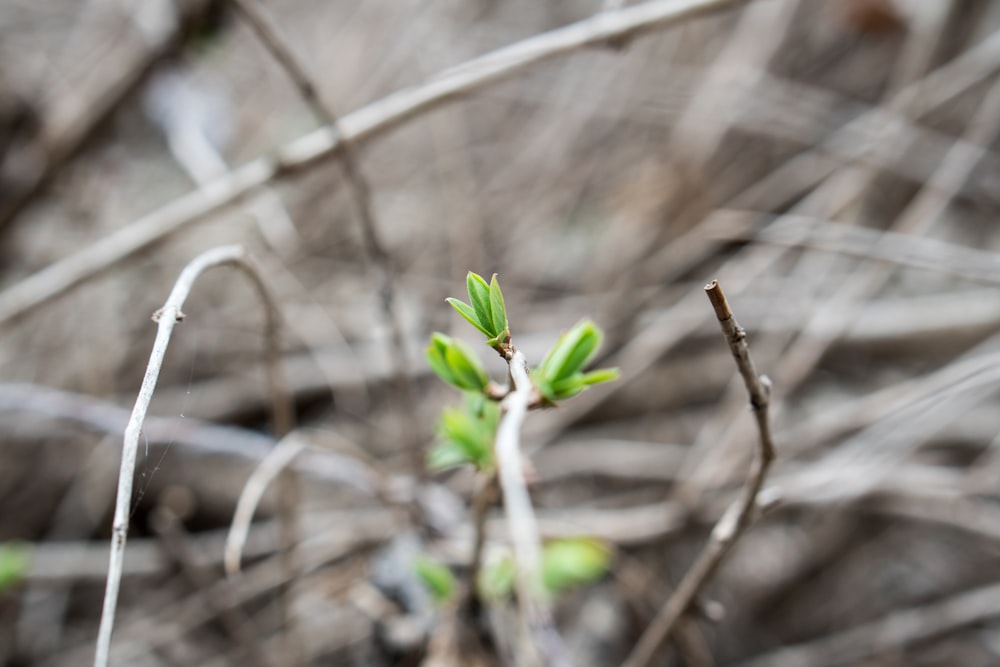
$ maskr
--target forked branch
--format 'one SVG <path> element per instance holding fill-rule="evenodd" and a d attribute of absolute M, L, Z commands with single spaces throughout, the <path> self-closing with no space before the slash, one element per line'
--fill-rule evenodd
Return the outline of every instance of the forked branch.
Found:
<path fill-rule="evenodd" d="M 659 646 L 668 638 L 680 619 L 691 607 L 700 591 L 712 577 L 727 554 L 749 523 L 759 494 L 775 454 L 769 419 L 770 381 L 757 373 L 749 354 L 745 331 L 736 321 L 721 287 L 717 281 L 711 281 L 705 288 L 747 389 L 759 432 L 759 439 L 754 460 L 740 495 L 717 522 L 705 547 L 676 589 L 644 632 L 623 667 L 643 667 L 649 663 Z"/>

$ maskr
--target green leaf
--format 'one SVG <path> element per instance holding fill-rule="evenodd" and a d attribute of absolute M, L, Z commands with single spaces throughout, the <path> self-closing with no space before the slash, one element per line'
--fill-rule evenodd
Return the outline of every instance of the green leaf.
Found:
<path fill-rule="evenodd" d="M 508 332 L 508 326 L 504 300 L 503 295 L 498 282 L 496 274 L 493 274 L 489 287 L 489 299 L 494 335 L 499 338 L 503 338 Z"/>
<path fill-rule="evenodd" d="M 593 327 L 591 323 L 584 321 L 575 326 L 569 331 L 562 335 L 548 353 L 541 364 L 540 371 L 544 378 L 550 381 L 562 379 L 572 374 L 564 371 L 582 341 L 587 335 L 587 324 Z"/>
<path fill-rule="evenodd" d="M 496 421 L 491 414 L 489 419 L 478 417 L 460 408 L 450 407 L 443 410 L 439 426 L 439 437 L 446 442 L 451 442 L 461 450 L 466 460 L 480 469 L 492 468 L 492 447 L 496 430 Z"/>
<path fill-rule="evenodd" d="M 544 585 L 550 593 L 557 593 L 570 587 L 591 583 L 603 576 L 609 567 L 612 553 L 608 546 L 598 540 L 586 538 L 576 538 L 552 541 L 544 546 L 542 557 L 542 572 Z"/>
<path fill-rule="evenodd" d="M 491 315 L 491 309 L 490 288 L 482 277 L 471 271 L 467 275 L 467 289 L 471 305 L 485 333 L 489 337 L 496 336 L 498 332 L 493 328 L 493 319 Z"/>
<path fill-rule="evenodd" d="M 448 567 L 426 556 L 421 555 L 417 560 L 415 564 L 416 573 L 437 603 L 447 602 L 454 594 L 457 587 L 457 583 L 454 575 Z"/>
<path fill-rule="evenodd" d="M 598 369 L 582 374 L 582 380 L 587 386 L 616 380 L 620 377 L 620 372 L 618 368 L 605 368 Z"/>
<path fill-rule="evenodd" d="M 574 340 L 574 345 L 558 370 L 558 377 L 568 377 L 579 372 L 591 359 L 596 352 L 602 340 L 602 335 L 599 329 L 590 321 L 584 321 L 573 327 L 580 332 L 574 337 L 572 330 L 569 338 Z"/>
<path fill-rule="evenodd" d="M 491 332 L 480 323 L 475 312 L 472 307 L 458 299 L 449 296 L 446 300 L 460 315 L 476 328 L 488 337 L 494 336 Z"/>
<path fill-rule="evenodd" d="M 560 400 L 572 397 L 583 391 L 586 387 L 582 380 L 582 374 L 577 374 L 553 382 L 548 384 L 550 394 L 542 394 L 551 400 Z"/>
<path fill-rule="evenodd" d="M 475 353 L 458 339 L 451 339 L 450 344 L 445 351 L 445 361 L 455 380 L 454 384 L 462 389 L 472 391 L 482 391 L 487 385 L 489 380 L 485 370 Z"/>
<path fill-rule="evenodd" d="M 8 543 L 0 545 L 0 593 L 17 585 L 24 580 L 30 568 L 30 561 L 29 550 L 25 545 L 18 543 Z"/>
<path fill-rule="evenodd" d="M 444 439 L 451 441 L 460 446 L 466 455 L 470 462 L 478 462 L 483 460 L 486 448 L 482 437 L 482 433 L 476 420 L 460 409 L 454 408 L 446 408 L 442 414 L 440 432 Z"/>
<path fill-rule="evenodd" d="M 480 593 L 484 598 L 492 600 L 500 600 L 508 597 L 513 590 L 515 573 L 514 561 L 508 556 L 497 561 L 485 564 L 481 569 L 477 584 Z"/>
<path fill-rule="evenodd" d="M 427 456 L 427 465 L 430 470 L 434 472 L 439 472 L 460 466 L 471 462 L 463 448 L 453 441 L 442 441 L 435 445 L 429 452 Z"/>
<path fill-rule="evenodd" d="M 456 381 L 450 369 L 446 359 L 446 354 L 451 339 L 443 334 L 436 332 L 432 334 L 431 342 L 428 346 L 426 352 L 426 357 L 428 364 L 438 377 L 450 384 L 455 385 Z"/>

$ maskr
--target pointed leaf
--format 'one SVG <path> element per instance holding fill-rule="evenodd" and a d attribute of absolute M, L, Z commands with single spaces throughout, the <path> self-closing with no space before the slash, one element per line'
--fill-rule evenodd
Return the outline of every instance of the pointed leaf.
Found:
<path fill-rule="evenodd" d="M 579 333 L 575 338 L 575 344 L 561 366 L 557 371 L 557 377 L 561 378 L 570 376 L 580 371 L 589 362 L 601 343 L 602 335 L 599 329 L 590 321 L 583 321 L 573 329 L 579 329 Z M 571 331 L 570 339 L 574 338 Z"/>
<path fill-rule="evenodd" d="M 457 583 L 454 575 L 448 567 L 426 556 L 421 555 L 415 563 L 415 570 L 418 577 L 436 601 L 440 603 L 445 602 L 452 597 L 457 587 Z"/>
<path fill-rule="evenodd" d="M 430 470 L 434 472 L 438 472 L 457 467 L 472 462 L 462 447 L 453 441 L 448 440 L 440 442 L 431 449 L 427 457 L 427 465 Z"/>
<path fill-rule="evenodd" d="M 618 368 L 604 368 L 595 370 L 582 374 L 582 381 L 587 385 L 592 385 L 616 380 L 620 376 L 620 372 Z"/>
<path fill-rule="evenodd" d="M 476 328 L 489 337 L 494 335 L 480 323 L 475 312 L 472 307 L 458 299 L 449 296 L 446 300 L 460 315 Z"/>
<path fill-rule="evenodd" d="M 456 385 L 465 390 L 472 391 L 480 391 L 486 387 L 489 381 L 486 372 L 475 353 L 459 340 L 453 338 L 445 353 L 445 360 L 449 369 L 456 381 Z"/>
<path fill-rule="evenodd" d="M 456 381 L 454 376 L 449 368 L 446 358 L 446 353 L 450 339 L 443 334 L 437 333 L 433 333 L 431 342 L 426 351 L 426 357 L 428 364 L 438 377 L 450 384 L 455 385 Z"/>
<path fill-rule="evenodd" d="M 575 326 L 569 331 L 563 334 L 546 356 L 542 363 L 540 370 L 544 378 L 550 381 L 554 381 L 565 377 L 567 375 L 562 370 L 575 351 L 580 341 L 587 333 L 585 325 L 590 323 L 585 321 Z"/>
<path fill-rule="evenodd" d="M 491 313 L 490 289 L 485 280 L 480 276 L 470 271 L 467 276 L 467 287 L 470 303 L 476 315 L 478 320 L 484 328 L 484 332 L 489 337 L 496 336 L 498 332 L 493 328 L 493 319 Z"/>
<path fill-rule="evenodd" d="M 544 546 L 542 557 L 543 579 L 546 589 L 553 593 L 561 591 L 569 587 L 593 582 L 600 578 L 608 569 L 611 558 L 611 551 L 607 546 L 598 540 L 582 538 L 552 541 Z"/>
<path fill-rule="evenodd" d="M 553 401 L 557 399 L 550 383 L 541 376 L 540 369 L 535 369 L 532 374 L 532 381 L 536 388 L 542 396 L 551 401 Z"/>
<path fill-rule="evenodd" d="M 578 373 L 569 377 L 557 380 L 549 384 L 551 394 L 545 397 L 555 400 L 560 400 L 572 397 L 583 391 L 587 386 L 582 379 L 583 375 Z"/>
<path fill-rule="evenodd" d="M 486 431 L 480 421 L 475 419 L 459 408 L 446 408 L 442 414 L 439 428 L 439 432 L 442 438 L 454 443 L 460 447 L 469 461 L 481 467 L 489 464 L 492 435 Z"/>
<path fill-rule="evenodd" d="M 497 279 L 497 275 L 493 274 L 489 287 L 489 298 L 492 320 L 494 335 L 498 337 L 503 338 L 508 329 L 504 298 Z"/>
<path fill-rule="evenodd" d="M 492 600 L 500 600 L 508 597 L 513 589 L 515 572 L 513 560 L 508 556 L 499 560 L 487 564 L 481 569 L 479 579 L 477 583 L 480 592 L 484 598 Z"/>

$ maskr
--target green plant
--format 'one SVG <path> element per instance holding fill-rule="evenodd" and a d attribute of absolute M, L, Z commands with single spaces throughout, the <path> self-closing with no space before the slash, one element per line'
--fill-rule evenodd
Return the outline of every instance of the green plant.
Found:
<path fill-rule="evenodd" d="M 492 483 L 483 484 L 483 490 L 491 488 L 496 479 L 502 451 L 497 442 L 502 420 L 510 412 L 549 406 L 576 395 L 591 386 L 618 378 L 618 369 L 584 370 L 596 356 L 604 335 L 591 320 L 583 320 L 560 336 L 538 367 L 529 370 L 522 354 L 513 346 L 504 297 L 495 273 L 489 282 L 471 271 L 466 279 L 468 302 L 451 297 L 446 300 L 462 317 L 486 337 L 486 343 L 510 364 L 510 381 L 506 387 L 491 382 L 484 367 L 473 350 L 459 340 L 434 332 L 426 351 L 427 362 L 437 376 L 465 394 L 460 406 L 444 408 L 438 427 L 438 442 L 428 455 L 428 466 L 435 471 L 471 464 Z M 481 562 L 483 520 L 488 502 L 476 502 L 476 552 L 473 556 L 467 594 L 492 599 L 506 598 L 517 585 L 519 598 L 546 598 L 568 587 L 588 583 L 603 575 L 611 559 L 611 550 L 598 540 L 586 538 L 552 541 L 540 547 L 537 533 L 530 534 L 534 547 L 521 541 L 518 555 L 518 536 L 513 534 L 516 518 L 511 518 L 514 555 L 483 566 Z M 451 580 L 440 568 L 422 560 L 417 572 L 436 598 L 452 592 Z M 517 458 L 508 462 L 505 496 L 511 491 L 510 480 L 521 475 Z M 531 506 L 520 482 L 521 511 Z M 520 523 L 533 525 L 532 517 L 523 517 Z M 530 567 L 530 575 L 521 571 Z M 523 539 L 525 531 L 517 531 Z"/>
<path fill-rule="evenodd" d="M 5 543 L 0 546 L 0 593 L 5 591 L 19 584 L 26 576 L 30 567 L 30 561 L 28 549 L 25 545 L 18 543 Z"/>

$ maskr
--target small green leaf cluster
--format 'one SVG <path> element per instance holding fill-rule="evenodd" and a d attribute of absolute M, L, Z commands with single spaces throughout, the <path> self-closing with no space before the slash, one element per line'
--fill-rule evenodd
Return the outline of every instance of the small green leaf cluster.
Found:
<path fill-rule="evenodd" d="M 449 408 L 444 411 L 438 427 L 439 443 L 429 454 L 429 466 L 436 472 L 470 462 L 481 470 L 493 469 L 492 452 L 493 442 L 499 421 L 499 409 L 494 402 L 498 398 L 491 389 L 487 372 L 475 352 L 463 342 L 441 333 L 434 333 L 426 352 L 427 361 L 432 370 L 444 381 L 467 394 L 462 408 Z M 592 321 L 584 320 L 563 334 L 538 367 L 532 371 L 532 380 L 541 398 L 539 404 L 550 404 L 576 395 L 591 385 L 612 380 L 618 377 L 618 369 L 583 370 L 596 354 L 602 339 L 602 332 Z M 488 284 L 482 276 L 470 271 L 467 277 L 468 304 L 456 298 L 446 299 L 459 314 L 487 337 L 486 343 L 509 359 L 513 351 L 510 342 L 511 337 L 503 294 L 495 273 Z"/>
<path fill-rule="evenodd" d="M 496 349 L 510 340 L 510 334 L 503 296 L 495 273 L 488 285 L 482 276 L 470 271 L 467 276 L 467 290 L 470 304 L 452 297 L 445 299 L 460 315 L 487 337 L 487 344 Z"/>
<path fill-rule="evenodd" d="M 444 334 L 435 332 L 432 336 L 431 343 L 427 350 L 427 361 L 434 372 L 443 380 L 461 390 L 477 392 L 485 389 L 489 381 L 486 371 L 476 354 L 465 344 L 460 340 L 448 337 Z"/>
<path fill-rule="evenodd" d="M 435 472 L 471 463 L 480 471 L 493 469 L 493 444 L 500 417 L 500 408 L 498 404 L 489 400 L 483 394 L 467 393 L 462 407 L 449 407 L 444 410 L 438 426 L 438 443 L 428 455 L 428 465 Z"/>
<path fill-rule="evenodd" d="M 547 594 L 556 595 L 566 590 L 595 582 L 607 572 L 611 563 L 612 551 L 604 542 L 591 538 L 570 538 L 550 541 L 542 547 L 542 581 Z M 480 593 L 487 599 L 503 599 L 511 594 L 514 586 L 515 572 L 513 560 L 508 556 L 489 564 L 481 570 L 478 585 Z"/>
<path fill-rule="evenodd" d="M 609 368 L 583 372 L 583 368 L 592 360 L 600 345 L 603 337 L 599 328 L 592 321 L 584 320 L 562 335 L 546 356 L 541 364 L 533 373 L 533 380 L 538 391 L 547 399 L 551 401 L 569 398 L 578 394 L 589 386 L 616 379 L 619 374 L 618 370 Z"/>
<path fill-rule="evenodd" d="M 0 593 L 19 584 L 27 576 L 30 566 L 30 559 L 27 547 L 20 543 L 0 544 Z"/>

